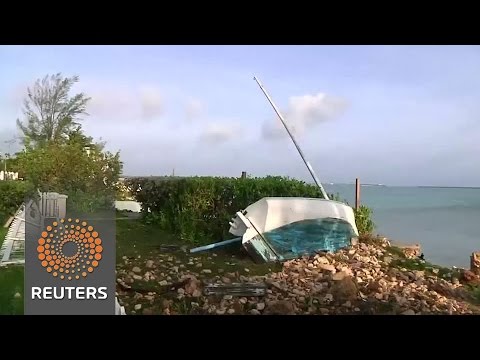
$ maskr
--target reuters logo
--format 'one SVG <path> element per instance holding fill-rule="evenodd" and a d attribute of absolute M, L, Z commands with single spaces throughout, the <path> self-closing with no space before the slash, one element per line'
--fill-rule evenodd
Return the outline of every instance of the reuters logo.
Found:
<path fill-rule="evenodd" d="M 61 219 L 60 223 L 54 222 L 43 231 L 38 241 L 37 251 L 39 260 L 48 273 L 63 280 L 78 280 L 81 278 L 85 278 L 97 268 L 102 257 L 103 248 L 102 241 L 94 228 L 85 221 L 80 222 L 79 218 L 74 220 L 70 219 Z"/>

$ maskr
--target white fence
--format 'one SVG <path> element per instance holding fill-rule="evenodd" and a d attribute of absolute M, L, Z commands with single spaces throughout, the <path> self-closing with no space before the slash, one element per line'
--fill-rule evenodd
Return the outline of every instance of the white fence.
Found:
<path fill-rule="evenodd" d="M 7 180 L 17 180 L 19 179 L 18 174 L 18 172 L 8 172 L 7 170 L 6 174 L 4 170 L 0 171 L 0 181 Z"/>

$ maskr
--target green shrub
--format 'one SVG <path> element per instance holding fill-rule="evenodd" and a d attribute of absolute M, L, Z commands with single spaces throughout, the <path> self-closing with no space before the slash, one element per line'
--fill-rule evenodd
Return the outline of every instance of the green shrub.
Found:
<path fill-rule="evenodd" d="M 68 191 L 67 209 L 69 212 L 85 214 L 92 213 L 104 210 L 112 210 L 114 205 L 115 195 L 114 191 L 100 191 L 97 193 L 89 193 L 79 190 L 74 191 Z"/>
<path fill-rule="evenodd" d="M 230 238 L 229 229 L 229 222 L 237 211 L 241 210 L 264 197 L 321 197 L 319 190 L 316 186 L 291 178 L 269 176 L 264 178 L 243 178 L 197 177 L 184 178 L 168 177 L 152 179 L 128 179 L 125 184 L 137 202 L 142 203 L 142 211 L 145 222 L 158 224 L 164 229 L 194 244 L 206 243 Z M 362 205 L 359 210 L 354 212 L 359 233 L 363 235 L 373 231 L 374 225 L 371 219 L 371 210 Z M 328 195 L 333 200 L 340 201 L 340 195 Z"/>
<path fill-rule="evenodd" d="M 24 202 L 26 197 L 34 193 L 34 188 L 32 184 L 28 182 L 24 181 L 0 181 L 0 217 L 8 217 L 9 215 L 13 215 L 20 205 Z"/>
<path fill-rule="evenodd" d="M 129 179 L 127 184 L 136 200 L 142 203 L 142 211 L 146 221 L 159 224 L 166 230 L 192 243 L 207 243 L 232 237 L 228 232 L 229 222 L 236 212 L 265 197 L 281 196 L 286 197 L 321 197 L 319 190 L 315 185 L 306 184 L 305 182 L 289 178 L 268 176 L 264 178 L 235 178 L 201 177 L 182 178 L 168 177 L 155 180 L 147 179 Z"/>
<path fill-rule="evenodd" d="M 358 231 L 360 235 L 372 234 L 374 230 L 375 225 L 372 219 L 372 215 L 373 211 L 369 208 L 363 205 L 361 205 L 358 210 L 354 209 L 355 219 Z"/>

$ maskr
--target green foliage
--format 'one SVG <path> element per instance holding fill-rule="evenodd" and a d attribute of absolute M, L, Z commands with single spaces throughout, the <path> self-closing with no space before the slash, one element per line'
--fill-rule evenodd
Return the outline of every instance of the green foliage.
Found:
<path fill-rule="evenodd" d="M 358 210 L 354 209 L 355 219 L 357 227 L 358 230 L 360 235 L 363 235 L 370 234 L 374 231 L 375 225 L 372 219 L 372 215 L 373 211 L 369 208 L 363 205 L 361 205 Z"/>
<path fill-rule="evenodd" d="M 126 182 L 136 200 L 142 203 L 145 220 L 151 223 L 157 223 L 164 229 L 192 243 L 205 243 L 222 240 L 232 236 L 228 234 L 229 222 L 236 212 L 259 200 L 264 197 L 283 196 L 298 197 L 322 197 L 317 187 L 298 180 L 280 177 L 269 176 L 264 178 L 230 178 L 208 177 L 174 178 L 165 178 L 157 180 L 145 179 L 132 179 Z"/>
<path fill-rule="evenodd" d="M 479 304 L 480 304 L 480 286 L 477 286 L 471 290 L 472 296 L 475 302 Z"/>
<path fill-rule="evenodd" d="M 31 182 L 42 191 L 54 191 L 62 193 L 68 193 L 72 191 L 80 191 L 93 194 L 99 191 L 101 192 L 106 189 L 111 189 L 115 187 L 121 170 L 122 165 L 119 159 L 119 154 L 114 154 L 92 150 L 89 156 L 82 145 L 78 143 L 71 143 L 63 144 L 51 143 L 41 148 L 33 149 L 19 155 L 19 162 L 25 174 L 25 178 Z"/>
<path fill-rule="evenodd" d="M 114 154 L 101 151 L 102 146 L 93 144 L 88 154 L 85 149 L 85 141 L 75 140 L 63 144 L 51 142 L 41 147 L 28 150 L 18 156 L 19 165 L 23 171 L 23 176 L 42 192 L 56 192 L 68 195 L 67 205 L 78 210 L 90 212 L 109 203 L 109 199 L 114 200 L 118 180 L 122 167 L 118 153 Z"/>
<path fill-rule="evenodd" d="M 0 268 L 0 315 L 22 315 L 24 311 L 24 266 L 8 266 Z M 16 295 L 20 294 L 20 297 L 16 297 Z"/>
<path fill-rule="evenodd" d="M 34 187 L 31 183 L 23 181 L 0 181 L 0 218 L 4 218 L 14 214 L 15 212 L 25 199 L 26 197 L 31 195 L 34 191 Z M 2 224 L 0 226 L 3 226 L 3 222 Z"/>
<path fill-rule="evenodd" d="M 85 94 L 79 93 L 70 98 L 69 94 L 72 87 L 79 79 L 77 75 L 66 79 L 59 73 L 54 75 L 48 75 L 43 78 L 36 81 L 32 88 L 28 88 L 23 110 L 24 116 L 23 121 L 17 119 L 17 125 L 23 134 L 23 142 L 28 147 L 41 147 L 50 142 L 60 143 L 66 141 L 69 137 L 69 133 L 80 128 L 79 122 L 82 115 L 87 115 L 86 110 L 86 105 L 90 99 Z"/>
<path fill-rule="evenodd" d="M 103 192 L 97 193 L 89 193 L 79 190 L 74 190 L 68 191 L 67 210 L 84 214 L 87 213 L 92 213 L 101 210 L 109 210 L 113 209 L 115 197 L 115 192 L 106 190 L 105 188 Z"/>

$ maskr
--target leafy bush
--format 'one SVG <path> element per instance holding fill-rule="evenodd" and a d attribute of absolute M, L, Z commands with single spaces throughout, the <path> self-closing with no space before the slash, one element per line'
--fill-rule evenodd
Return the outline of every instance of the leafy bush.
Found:
<path fill-rule="evenodd" d="M 104 210 L 112 210 L 114 206 L 115 193 L 111 191 L 106 193 L 106 191 L 98 193 L 89 193 L 79 190 L 75 191 L 71 191 L 68 193 L 67 208 L 68 211 L 74 213 L 88 214 Z"/>
<path fill-rule="evenodd" d="M 34 193 L 34 188 L 32 184 L 28 182 L 24 181 L 0 181 L 0 214 L 4 217 L 8 217 L 9 215 L 13 215 L 18 208 L 24 201 L 26 197 Z"/>
<path fill-rule="evenodd" d="M 180 178 L 168 177 L 156 180 L 148 179 L 129 179 L 127 184 L 136 200 L 142 203 L 142 210 L 146 221 L 160 224 L 164 229 L 193 243 L 207 243 L 232 237 L 228 234 L 229 222 L 236 212 L 259 200 L 264 197 L 282 196 L 287 197 L 322 197 L 317 187 L 295 179 L 268 176 L 264 178 L 234 178 L 202 177 Z"/>
<path fill-rule="evenodd" d="M 355 219 L 358 231 L 360 235 L 372 234 L 374 230 L 375 225 L 372 219 L 372 215 L 373 211 L 369 208 L 363 205 L 361 205 L 358 210 L 354 209 Z"/>

